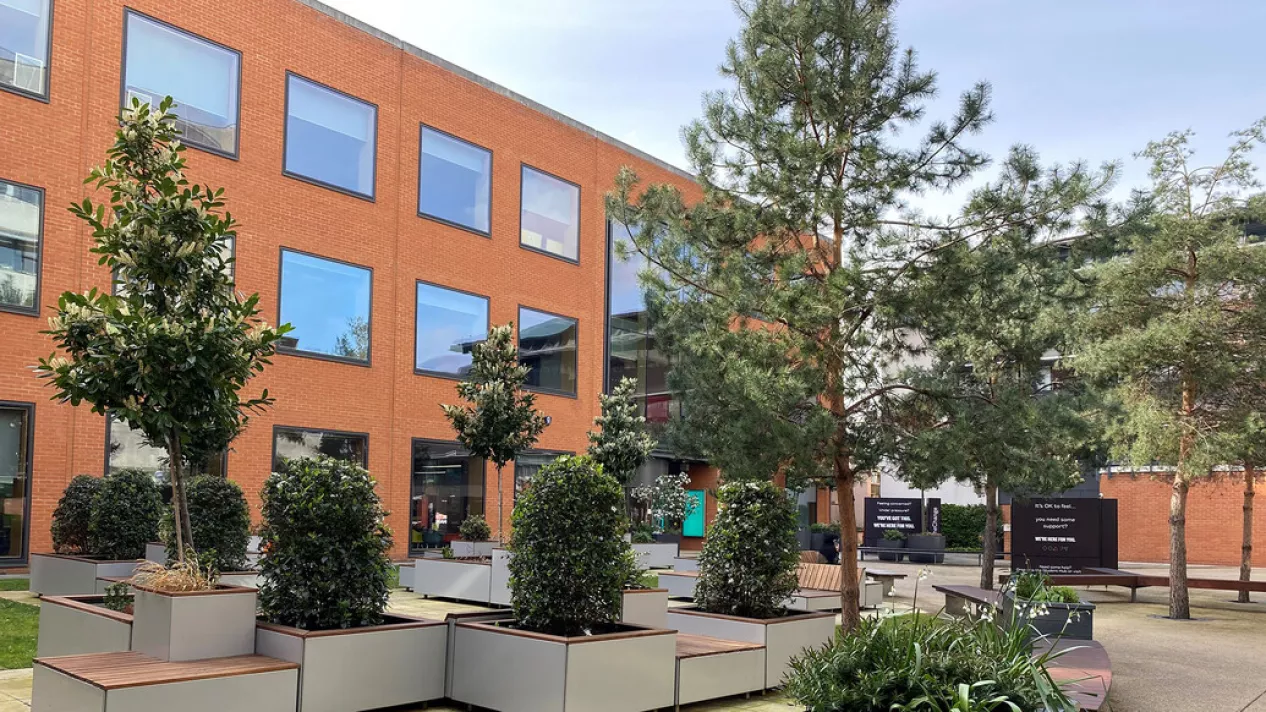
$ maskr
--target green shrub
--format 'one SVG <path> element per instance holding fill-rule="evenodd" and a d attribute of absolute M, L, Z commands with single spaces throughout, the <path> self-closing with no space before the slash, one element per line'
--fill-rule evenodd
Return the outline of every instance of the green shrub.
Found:
<path fill-rule="evenodd" d="M 491 536 L 491 529 L 484 516 L 477 514 L 473 514 L 466 517 L 459 528 L 459 534 L 463 540 L 471 542 L 478 542 L 487 541 Z"/>
<path fill-rule="evenodd" d="M 797 516 L 794 504 L 784 491 L 769 482 L 726 483 L 718 491 L 718 514 L 709 532 L 699 559 L 699 573 L 694 600 L 701 610 L 712 613 L 757 618 L 769 618 L 780 614 L 785 600 L 798 586 L 796 571 L 799 561 L 799 546 L 796 538 Z"/>
<path fill-rule="evenodd" d="M 815 522 L 810 525 L 810 533 L 833 534 L 839 534 L 839 523 L 823 523 Z"/>
<path fill-rule="evenodd" d="M 110 610 L 121 612 L 127 611 L 133 605 L 134 599 L 130 585 L 127 581 L 119 581 L 106 586 L 104 592 L 103 606 Z"/>
<path fill-rule="evenodd" d="M 451 546 L 444 546 L 441 550 L 441 555 L 443 559 L 451 560 L 456 558 L 454 550 Z"/>
<path fill-rule="evenodd" d="M 883 532 L 883 539 L 887 541 L 903 541 L 906 539 L 906 535 L 903 531 L 894 529 L 888 529 Z"/>
<path fill-rule="evenodd" d="M 381 624 L 387 602 L 393 567 L 387 553 L 391 546 L 391 535 L 384 522 L 385 515 L 370 474 L 358 465 L 326 457 L 288 460 L 266 480 L 262 491 L 263 515 L 261 572 L 264 582 L 259 591 L 259 607 L 270 622 L 311 630 L 343 629 Z"/>
<path fill-rule="evenodd" d="M 143 558 L 146 543 L 158 540 L 160 520 L 164 509 L 152 474 L 136 469 L 126 469 L 105 475 L 93 499 L 89 525 L 89 552 L 106 559 L 128 560 Z"/>
<path fill-rule="evenodd" d="M 1025 570 L 1021 569 L 1013 572 L 1010 577 L 1009 584 L 1013 589 L 1016 597 L 1023 600 L 1033 600 L 1034 596 L 1038 595 L 1050 586 L 1050 576 L 1038 570 Z"/>
<path fill-rule="evenodd" d="M 625 527 L 623 491 L 618 481 L 588 457 L 561 457 L 541 469 L 514 508 L 510 568 L 511 605 L 520 628 L 561 636 L 584 635 L 617 622 L 621 608 L 621 591 L 627 577 L 627 553 L 629 545 L 622 537 Z"/>
<path fill-rule="evenodd" d="M 792 661 L 785 688 L 789 696 L 810 712 L 891 712 L 895 710 L 919 710 L 953 712 L 964 709 L 1003 712 L 1012 709 L 1003 699 L 1022 710 L 1069 711 L 1076 709 L 1042 667 L 1050 656 L 1033 657 L 1025 630 L 1002 631 L 991 619 L 949 621 L 918 614 L 884 618 L 866 618 L 855 631 L 839 636 L 833 644 L 809 651 Z M 960 706 L 955 698 L 966 683 L 969 706 Z"/>
<path fill-rule="evenodd" d="M 648 524 L 636 524 L 630 527 L 629 532 L 632 543 L 641 544 L 645 544 L 654 543 L 654 529 Z"/>
<path fill-rule="evenodd" d="M 249 507 L 240 486 L 226 478 L 212 475 L 196 475 L 186 481 L 186 490 L 194 545 L 199 554 L 200 562 L 218 571 L 242 571 L 248 566 L 246 556 L 251 527 Z M 174 539 L 173 513 L 169 508 L 164 516 L 162 529 L 168 560 L 176 560 L 176 547 Z"/>
<path fill-rule="evenodd" d="M 943 504 L 941 508 L 941 533 L 946 536 L 948 549 L 965 549 L 979 552 L 983 547 L 983 537 L 987 520 L 987 508 L 984 504 L 968 505 Z M 1003 551 L 1003 533 L 1000 525 L 996 533 L 996 551 Z"/>
<path fill-rule="evenodd" d="M 58 554 L 89 554 L 89 531 L 93 500 L 100 488 L 102 479 L 88 475 L 79 475 L 74 477 L 65 489 L 52 516 L 51 532 L 54 550 Z"/>
<path fill-rule="evenodd" d="M 1046 601 L 1054 603 L 1076 604 L 1080 602 L 1080 597 L 1077 591 L 1071 587 L 1065 586 L 1056 586 L 1048 589 Z"/>

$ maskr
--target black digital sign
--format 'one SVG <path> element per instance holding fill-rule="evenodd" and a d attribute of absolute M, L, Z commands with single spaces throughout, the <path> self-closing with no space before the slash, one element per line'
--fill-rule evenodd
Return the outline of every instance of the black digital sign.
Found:
<path fill-rule="evenodd" d="M 1025 502 L 1016 501 L 1011 508 L 1011 543 L 1013 568 L 1037 569 L 1053 574 L 1076 574 L 1086 567 L 1117 568 L 1117 501 L 1101 499 L 1071 499 L 1035 499 Z"/>
<path fill-rule="evenodd" d="M 865 498 L 863 545 L 873 547 L 882 539 L 885 531 L 890 529 L 901 531 L 908 535 L 924 533 L 923 501 L 917 498 Z M 927 499 L 928 513 L 926 533 L 940 533 L 940 499 Z"/>

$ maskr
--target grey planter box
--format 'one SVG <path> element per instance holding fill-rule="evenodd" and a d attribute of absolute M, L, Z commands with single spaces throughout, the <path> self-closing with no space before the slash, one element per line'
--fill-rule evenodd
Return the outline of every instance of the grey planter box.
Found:
<path fill-rule="evenodd" d="M 454 555 L 458 557 L 491 557 L 494 549 L 500 546 L 500 542 L 494 541 L 484 541 L 474 542 L 458 540 L 450 542 L 450 546 Z"/>
<path fill-rule="evenodd" d="M 677 705 L 681 705 L 761 691 L 765 681 L 766 651 L 764 647 L 748 647 L 729 650 L 691 654 L 678 651 L 677 666 Z M 743 644 L 731 643 L 737 646 Z"/>
<path fill-rule="evenodd" d="M 508 565 L 512 555 L 509 551 L 501 548 L 493 548 L 492 553 L 490 580 L 489 604 L 507 606 L 511 605 L 511 592 L 509 586 L 510 573 Z"/>
<path fill-rule="evenodd" d="M 800 611 L 840 611 L 840 597 L 838 593 L 833 591 L 831 596 L 813 595 L 822 593 L 817 591 L 807 591 L 798 590 L 792 594 L 785 604 L 787 608 Z M 879 582 L 862 580 L 859 584 L 859 608 L 876 608 L 882 605 L 884 597 L 883 584 Z"/>
<path fill-rule="evenodd" d="M 458 702 L 504 712 L 639 712 L 673 707 L 675 698 L 676 638 L 675 631 L 636 628 L 629 631 L 583 637 L 561 637 L 517 630 L 488 623 L 456 623 L 451 655 L 452 689 L 449 697 Z"/>
<path fill-rule="evenodd" d="M 132 647 L 135 652 L 165 661 L 184 661 L 254 654 L 255 650 L 255 622 L 257 590 L 250 588 L 221 586 L 208 591 L 171 593 L 133 586 L 134 605 Z"/>
<path fill-rule="evenodd" d="M 1003 594 L 1000 622 L 1007 626 L 1017 625 L 1026 627 L 1031 638 L 1040 636 L 1052 639 L 1093 640 L 1093 617 L 1096 606 L 1090 603 L 1067 604 L 1063 603 L 1046 603 L 1034 604 L 1026 602 L 1017 602 L 1013 591 L 1008 591 Z M 1046 610 L 1043 615 L 1036 615 L 1034 607 L 1043 606 Z"/>
<path fill-rule="evenodd" d="M 411 582 L 413 591 L 426 596 L 431 596 L 483 603 L 490 602 L 491 573 L 492 568 L 490 563 L 484 562 L 423 558 L 414 560 Z"/>
<path fill-rule="evenodd" d="M 95 595 L 65 597 L 49 596 L 43 598 L 40 605 L 39 628 L 36 654 L 40 657 L 51 657 L 97 653 L 130 651 L 131 647 L 133 616 L 127 613 L 110 610 L 101 605 L 104 597 Z"/>
<path fill-rule="evenodd" d="M 165 566 L 168 562 L 166 545 L 161 542 L 151 542 L 146 544 L 145 551 L 145 560 Z"/>
<path fill-rule="evenodd" d="M 699 565 L 697 557 L 686 557 L 678 556 L 673 558 L 672 569 L 677 572 L 688 571 L 698 571 Z"/>
<path fill-rule="evenodd" d="M 242 572 L 228 572 L 220 574 L 219 583 L 223 585 L 258 589 L 262 584 L 263 578 L 259 572 L 254 571 L 246 571 Z"/>
<path fill-rule="evenodd" d="M 693 600 L 698 577 L 698 572 L 659 572 L 659 586 L 667 590 L 669 598 L 681 598 Z"/>
<path fill-rule="evenodd" d="M 622 592 L 622 601 L 621 622 L 628 624 L 652 628 L 665 628 L 669 594 L 667 589 L 627 589 Z"/>
<path fill-rule="evenodd" d="M 876 545 L 880 549 L 893 551 L 882 551 L 876 552 L 880 561 L 899 562 L 903 556 L 903 551 L 906 547 L 906 542 L 903 540 L 897 540 L 879 539 Z"/>
<path fill-rule="evenodd" d="M 350 712 L 426 702 L 444 697 L 448 626 L 444 622 L 388 615 L 383 625 L 339 630 L 312 631 L 260 622 L 255 626 L 256 653 L 300 664 L 298 712 Z"/>
<path fill-rule="evenodd" d="M 771 688 L 781 685 L 788 670 L 790 660 L 808 649 L 820 647 L 832 641 L 835 634 L 835 615 L 831 613 L 797 613 L 773 619 L 754 619 L 706 613 L 693 608 L 674 608 L 667 612 L 667 626 L 683 633 L 765 645 L 766 661 L 763 688 Z"/>
<path fill-rule="evenodd" d="M 678 556 L 679 550 L 679 544 L 675 543 L 668 543 L 632 544 L 632 547 L 639 558 L 640 563 L 647 568 L 672 568 L 674 558 Z"/>
<path fill-rule="evenodd" d="M 130 577 L 141 560 L 104 560 L 56 554 L 32 554 L 30 558 L 30 591 L 37 594 L 61 596 L 72 595 L 91 595 L 97 593 L 97 578 Z"/>
<path fill-rule="evenodd" d="M 944 562 L 944 550 L 946 546 L 946 539 L 944 535 L 938 534 L 910 534 L 906 540 L 907 557 L 911 563 L 930 564 L 934 563 L 939 564 Z"/>

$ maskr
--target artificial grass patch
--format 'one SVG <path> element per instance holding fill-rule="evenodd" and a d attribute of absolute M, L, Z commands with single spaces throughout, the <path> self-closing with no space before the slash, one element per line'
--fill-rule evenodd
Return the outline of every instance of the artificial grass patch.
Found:
<path fill-rule="evenodd" d="M 0 579 L 0 591 L 25 591 L 29 590 L 29 579 L 24 578 Z"/>
<path fill-rule="evenodd" d="M 0 599 L 0 669 L 18 669 L 31 667 L 36 648 L 39 619 L 39 609 L 33 606 Z"/>
<path fill-rule="evenodd" d="M 651 589 L 658 588 L 659 580 L 659 573 L 645 572 L 641 575 L 640 582 L 645 588 Z"/>

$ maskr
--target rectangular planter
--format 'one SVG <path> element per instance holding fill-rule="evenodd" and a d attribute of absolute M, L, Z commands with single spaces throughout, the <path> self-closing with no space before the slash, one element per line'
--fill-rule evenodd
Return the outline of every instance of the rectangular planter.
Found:
<path fill-rule="evenodd" d="M 426 559 L 414 559 L 412 581 L 413 591 L 423 595 L 485 603 L 489 603 L 492 565 L 488 562 L 468 561 L 450 559 Z"/>
<path fill-rule="evenodd" d="M 497 548 L 492 551 L 489 600 L 490 604 L 505 606 L 511 605 L 511 594 L 509 584 L 510 573 L 508 565 L 512 555 L 507 549 Z"/>
<path fill-rule="evenodd" d="M 184 592 L 162 592 L 134 586 L 133 650 L 147 656 L 166 661 L 185 661 L 253 654 L 255 650 L 255 623 L 257 590 L 250 588 L 221 586 L 208 591 Z"/>
<path fill-rule="evenodd" d="M 760 644 L 766 647 L 766 660 L 764 688 L 780 686 L 789 667 L 789 661 L 807 649 L 820 647 L 832 641 L 836 630 L 834 613 L 799 613 L 771 619 L 754 619 L 706 613 L 693 608 L 674 608 L 667 612 L 667 626 L 682 633 Z"/>
<path fill-rule="evenodd" d="M 678 556 L 679 550 L 679 543 L 667 543 L 632 544 L 632 547 L 639 558 L 640 563 L 646 568 L 672 568 L 674 558 Z"/>
<path fill-rule="evenodd" d="M 1035 604 L 1024 602 L 1017 603 L 1013 591 L 1008 591 L 1003 594 L 1001 615 L 999 621 L 1005 625 L 1017 625 L 1027 627 L 1031 638 L 1040 636 L 1052 639 L 1093 640 L 1093 617 L 1096 606 L 1090 603 L 1067 604 L 1063 603 L 1043 603 Z M 1038 606 L 1046 608 L 1044 615 L 1037 615 L 1033 609 Z"/>
<path fill-rule="evenodd" d="M 627 589 L 622 592 L 622 606 L 621 619 L 623 623 L 653 628 L 665 628 L 668 605 L 668 591 L 664 589 Z"/>
<path fill-rule="evenodd" d="M 684 653 L 679 645 L 677 656 L 677 706 L 759 691 L 763 689 L 767 651 L 762 647 L 752 647 L 729 641 L 736 649 L 702 653 Z M 679 642 L 688 639 L 679 634 Z"/>
<path fill-rule="evenodd" d="M 64 597 L 46 596 L 41 600 L 36 656 L 45 657 L 128 651 L 131 647 L 133 615 L 108 609 L 100 605 L 105 597 L 94 595 Z"/>
<path fill-rule="evenodd" d="M 584 637 L 561 637 L 529 632 L 487 623 L 456 623 L 451 655 L 452 689 L 449 697 L 458 702 L 504 712 L 641 712 L 674 706 L 676 635 L 674 631 L 636 628 L 628 631 Z"/>
<path fill-rule="evenodd" d="M 483 541 L 473 542 L 460 540 L 456 540 L 449 543 L 455 557 L 491 557 L 493 549 L 500 546 L 500 542 L 492 541 Z"/>
<path fill-rule="evenodd" d="M 262 584 L 262 577 L 260 573 L 256 571 L 241 571 L 237 572 L 229 572 L 221 573 L 219 583 L 223 585 L 237 587 L 253 588 L 258 589 Z"/>
<path fill-rule="evenodd" d="M 146 544 L 144 556 L 145 560 L 165 566 L 168 560 L 166 545 L 161 542 L 151 542 Z"/>
<path fill-rule="evenodd" d="M 676 556 L 672 562 L 672 569 L 679 572 L 686 571 L 698 571 L 699 565 L 697 557 L 686 557 Z"/>
<path fill-rule="evenodd" d="M 30 591 L 39 595 L 91 595 L 97 593 L 97 579 L 108 577 L 131 577 L 140 560 L 108 561 L 82 557 L 54 554 L 32 554 L 30 558 Z"/>
<path fill-rule="evenodd" d="M 697 572 L 660 572 L 659 577 L 659 586 L 667 590 L 669 598 L 676 598 L 693 599 L 695 586 L 698 578 Z"/>
<path fill-rule="evenodd" d="M 895 540 L 879 539 L 876 544 L 879 549 L 886 550 L 877 552 L 878 559 L 881 561 L 898 562 L 902 560 L 906 546 L 905 540 Z"/>
<path fill-rule="evenodd" d="M 353 712 L 391 706 L 419 704 L 444 697 L 448 626 L 443 622 L 388 615 L 383 625 L 339 630 L 312 631 L 260 622 L 256 624 L 255 643 L 258 654 L 298 663 L 300 667 L 298 712 Z"/>

